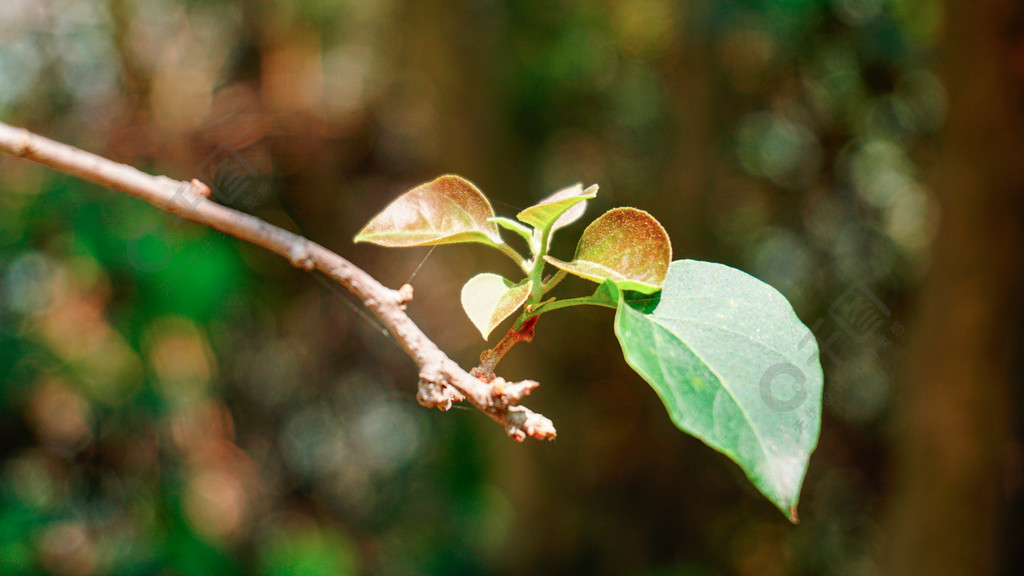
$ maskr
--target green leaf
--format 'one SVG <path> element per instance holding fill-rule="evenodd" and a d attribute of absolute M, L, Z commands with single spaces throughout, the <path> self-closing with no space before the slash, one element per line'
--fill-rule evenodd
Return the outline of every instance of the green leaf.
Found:
<path fill-rule="evenodd" d="M 490 245 L 497 245 L 503 243 L 496 224 L 488 220 L 495 215 L 489 201 L 473 184 L 458 176 L 446 175 L 412 189 L 395 200 L 371 220 L 355 238 L 355 242 L 368 242 L 389 247 L 406 247 L 471 242 L 478 242 Z"/>
<path fill-rule="evenodd" d="M 556 192 L 532 206 L 520 212 L 516 217 L 521 221 L 530 225 L 539 230 L 556 230 L 569 225 L 577 220 L 584 214 L 586 207 L 586 200 L 595 198 L 599 187 L 593 185 L 584 190 L 580 183 Z"/>
<path fill-rule="evenodd" d="M 532 231 L 530 228 L 511 219 L 503 217 L 493 217 L 488 220 L 494 223 L 501 227 L 513 232 L 522 237 L 530 244 L 532 236 Z"/>
<path fill-rule="evenodd" d="M 621 293 L 614 328 L 627 361 L 657 392 L 676 426 L 733 459 L 758 489 L 795 523 L 799 495 L 811 453 L 817 444 L 820 425 L 823 378 L 815 338 L 808 328 L 802 324 L 785 298 L 770 286 L 742 272 L 720 264 L 687 260 L 672 262 L 662 293 L 649 296 Z"/>
<path fill-rule="evenodd" d="M 649 213 L 633 208 L 617 208 L 607 212 L 589 225 L 581 236 L 573 262 L 564 262 L 549 256 L 544 256 L 547 262 L 567 272 L 598 283 L 610 279 L 619 289 L 633 290 L 647 294 L 655 292 L 661 288 L 671 261 L 671 243 L 663 227 Z"/>
<path fill-rule="evenodd" d="M 619 291 L 611 280 L 605 280 L 600 284 L 591 297 L 594 302 L 600 305 L 604 305 L 617 308 L 619 300 Z"/>
<path fill-rule="evenodd" d="M 515 284 L 499 275 L 490 273 L 482 273 L 473 277 L 464 285 L 461 295 L 461 303 L 469 318 L 485 340 L 497 325 L 514 313 L 527 299 L 532 288 L 532 282 L 528 281 L 519 284 Z"/>

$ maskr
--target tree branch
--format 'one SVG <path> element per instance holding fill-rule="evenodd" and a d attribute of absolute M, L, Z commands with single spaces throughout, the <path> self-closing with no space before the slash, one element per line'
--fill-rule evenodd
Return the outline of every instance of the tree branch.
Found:
<path fill-rule="evenodd" d="M 70 146 L 41 137 L 26 130 L 0 123 L 0 151 L 31 160 L 94 183 L 138 197 L 161 209 L 259 246 L 286 258 L 296 267 L 307 271 L 318 270 L 347 288 L 363 302 L 393 335 L 419 367 L 419 391 L 416 397 L 421 405 L 446 410 L 456 401 L 468 401 L 501 425 L 511 437 L 519 441 L 528 436 L 539 439 L 553 439 L 557 432 L 549 419 L 516 403 L 538 385 L 533 380 L 510 384 L 499 378 L 488 383 L 470 375 L 442 352 L 403 311 L 412 297 L 412 286 L 406 285 L 397 291 L 385 287 L 367 273 L 347 260 L 318 244 L 245 213 L 226 207 L 208 199 L 210 188 L 197 180 L 182 182 L 163 176 L 154 176 Z"/>
<path fill-rule="evenodd" d="M 485 382 L 493 382 L 496 378 L 494 371 L 497 365 L 506 354 L 519 342 L 531 342 L 534 336 L 534 328 L 540 316 L 533 316 L 526 320 L 522 327 L 512 327 L 495 347 L 482 352 L 480 356 L 480 364 L 471 370 L 470 374 Z"/>

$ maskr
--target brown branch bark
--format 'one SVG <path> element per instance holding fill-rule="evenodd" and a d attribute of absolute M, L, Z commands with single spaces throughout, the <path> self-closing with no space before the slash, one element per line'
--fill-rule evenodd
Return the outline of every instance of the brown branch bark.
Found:
<path fill-rule="evenodd" d="M 556 432 L 551 420 L 516 403 L 538 385 L 532 381 L 511 384 L 499 379 L 488 383 L 470 375 L 440 350 L 403 311 L 412 297 L 412 286 L 406 285 L 399 290 L 389 289 L 354 264 L 318 244 L 245 213 L 226 207 L 208 199 L 209 188 L 197 180 L 185 182 L 145 173 L 134 168 L 34 134 L 26 130 L 0 123 L 0 151 L 30 160 L 114 190 L 125 192 L 148 202 L 161 209 L 259 246 L 287 258 L 294 266 L 307 271 L 318 270 L 345 287 L 360 299 L 395 337 L 420 369 L 417 399 L 421 405 L 446 410 L 456 401 L 468 401 L 501 425 L 511 437 L 519 441 L 528 436 L 538 439 L 554 439 Z"/>

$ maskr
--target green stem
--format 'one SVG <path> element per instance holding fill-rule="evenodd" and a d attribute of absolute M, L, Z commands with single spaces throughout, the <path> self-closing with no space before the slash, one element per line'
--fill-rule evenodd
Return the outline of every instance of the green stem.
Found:
<path fill-rule="evenodd" d="M 591 305 L 616 309 L 617 305 L 606 300 L 592 296 L 587 296 L 569 299 L 555 300 L 541 305 L 532 311 L 525 314 L 525 319 L 555 310 L 574 306 Z"/>
<path fill-rule="evenodd" d="M 617 303 L 611 302 L 604 296 L 600 289 L 590 296 L 563 300 L 552 299 L 545 303 L 541 304 L 544 294 L 553 288 L 567 276 L 567 272 L 560 270 L 545 282 L 543 280 L 544 260 L 551 231 L 550 227 L 543 230 L 534 230 L 534 234 L 530 239 L 530 247 L 533 257 L 532 261 L 524 262 L 516 251 L 506 244 L 498 245 L 507 254 L 514 259 L 527 274 L 527 278 L 532 282 L 531 292 L 523 307 L 523 311 L 503 339 L 493 348 L 486 350 L 481 354 L 480 365 L 473 370 L 472 374 L 488 383 L 495 378 L 494 369 L 506 353 L 518 342 L 532 340 L 534 327 L 541 313 L 561 308 L 582 305 L 594 305 L 615 308 Z"/>
<path fill-rule="evenodd" d="M 533 253 L 533 259 L 532 264 L 528 273 L 528 278 L 533 282 L 530 296 L 526 304 L 527 309 L 531 306 L 538 304 L 543 296 L 544 292 L 543 279 L 543 270 L 546 263 L 543 257 L 546 253 L 550 232 L 550 227 L 540 231 L 538 244 L 531 244 L 531 249 Z"/>
<path fill-rule="evenodd" d="M 551 290 L 565 278 L 568 276 L 568 272 L 560 269 L 543 284 L 542 289 L 545 294 Z"/>

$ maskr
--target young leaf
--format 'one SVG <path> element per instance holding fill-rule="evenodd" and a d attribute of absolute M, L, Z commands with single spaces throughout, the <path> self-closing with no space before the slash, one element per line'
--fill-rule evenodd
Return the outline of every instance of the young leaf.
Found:
<path fill-rule="evenodd" d="M 598 283 L 610 279 L 619 289 L 633 290 L 647 294 L 655 292 L 661 288 L 671 261 L 671 246 L 669 238 L 662 226 L 649 213 L 633 208 L 616 208 L 607 212 L 589 225 L 581 235 L 573 262 L 564 262 L 549 256 L 544 256 L 547 262 L 567 272 Z"/>
<path fill-rule="evenodd" d="M 532 238 L 532 230 L 528 227 L 511 219 L 503 217 L 493 217 L 488 220 L 503 228 L 515 233 L 523 238 L 528 243 L 530 243 Z"/>
<path fill-rule="evenodd" d="M 558 191 L 530 207 L 520 212 L 516 217 L 521 221 L 541 230 L 549 229 L 553 231 L 573 223 L 582 216 L 586 208 L 586 200 L 595 198 L 599 187 L 593 185 L 584 190 L 581 184 L 578 184 Z"/>
<path fill-rule="evenodd" d="M 662 293 L 649 296 L 621 293 L 614 327 L 627 362 L 656 390 L 676 426 L 736 461 L 759 491 L 794 522 L 802 482 L 819 435 L 823 379 L 815 337 L 799 320 L 784 297 L 768 285 L 744 273 L 724 265 L 687 260 L 672 262 Z"/>
<path fill-rule="evenodd" d="M 517 285 L 499 275 L 490 273 L 481 273 L 470 279 L 464 286 L 461 293 L 461 304 L 472 322 L 486 341 L 492 330 L 517 310 L 527 299 L 532 288 L 532 282 L 526 281 Z"/>
<path fill-rule="evenodd" d="M 355 238 L 355 242 L 368 242 L 389 247 L 408 247 L 467 242 L 477 242 L 493 245 L 503 244 L 496 224 L 488 220 L 494 216 L 494 211 L 486 198 L 473 184 L 458 176 L 446 175 L 412 189 L 395 200 L 371 220 Z"/>

